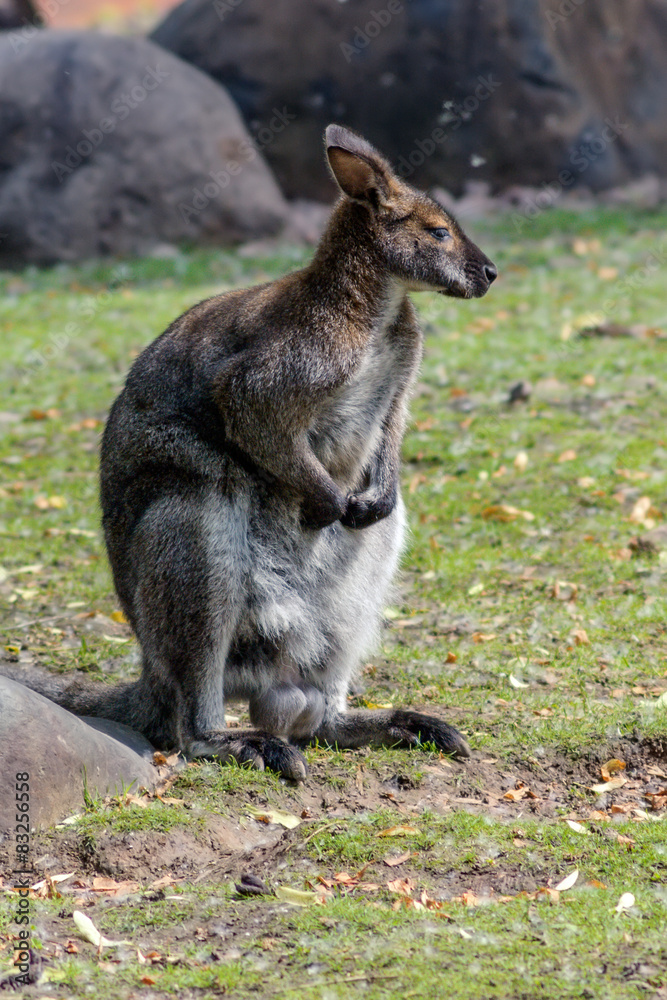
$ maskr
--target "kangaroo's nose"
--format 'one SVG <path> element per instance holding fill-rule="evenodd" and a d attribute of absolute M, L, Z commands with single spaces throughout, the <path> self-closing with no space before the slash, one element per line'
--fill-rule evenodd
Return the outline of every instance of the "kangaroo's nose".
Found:
<path fill-rule="evenodd" d="M 492 262 L 488 262 L 490 263 L 485 264 L 483 269 L 484 273 L 489 285 L 497 278 L 498 272 L 496 266 Z"/>

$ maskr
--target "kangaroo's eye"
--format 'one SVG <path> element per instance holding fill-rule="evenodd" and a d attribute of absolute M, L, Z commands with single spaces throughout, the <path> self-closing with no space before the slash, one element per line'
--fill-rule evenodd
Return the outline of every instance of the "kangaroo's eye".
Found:
<path fill-rule="evenodd" d="M 450 234 L 446 228 L 434 228 L 429 230 L 430 234 L 436 239 L 440 240 L 444 240 L 450 237 Z"/>

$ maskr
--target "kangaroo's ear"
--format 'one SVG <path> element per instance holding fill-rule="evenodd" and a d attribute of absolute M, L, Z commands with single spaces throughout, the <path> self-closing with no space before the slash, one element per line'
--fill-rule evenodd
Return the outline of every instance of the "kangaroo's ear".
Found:
<path fill-rule="evenodd" d="M 392 202 L 392 172 L 387 162 L 370 144 L 354 133 L 338 125 L 328 125 L 325 135 L 326 149 L 329 165 L 334 178 L 344 194 L 355 200 L 367 203 L 371 207 L 377 210 L 390 210 Z"/>

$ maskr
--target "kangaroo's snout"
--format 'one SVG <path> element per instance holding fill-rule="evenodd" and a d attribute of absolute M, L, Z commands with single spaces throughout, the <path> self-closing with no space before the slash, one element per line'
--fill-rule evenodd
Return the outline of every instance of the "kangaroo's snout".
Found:
<path fill-rule="evenodd" d="M 489 285 L 497 278 L 498 272 L 496 266 L 491 262 L 484 265 L 484 273 Z"/>

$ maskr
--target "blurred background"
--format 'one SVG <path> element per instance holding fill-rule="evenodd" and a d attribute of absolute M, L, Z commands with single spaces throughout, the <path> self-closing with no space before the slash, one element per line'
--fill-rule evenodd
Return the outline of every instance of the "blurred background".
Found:
<path fill-rule="evenodd" d="M 661 0 L 238 0 L 0 0 L 0 235 L 0 265 L 13 267 L 28 262 L 43 264 L 109 254 L 135 255 L 178 243 L 225 245 L 282 234 L 308 242 L 316 239 L 335 191 L 322 160 L 322 131 L 336 120 L 361 132 L 391 158 L 403 176 L 432 193 L 463 218 L 509 211 L 514 231 L 553 204 L 587 207 L 596 202 L 652 208 L 663 202 L 667 188 L 667 2 Z"/>

